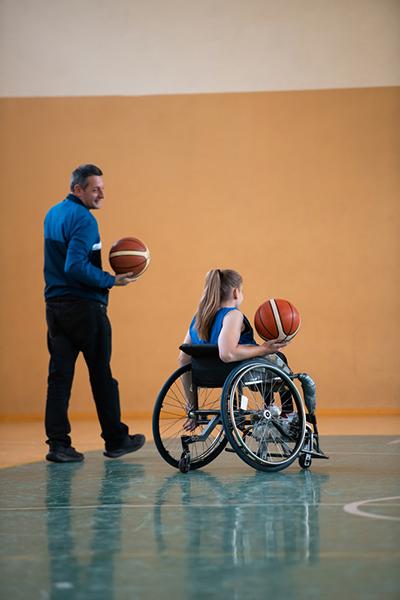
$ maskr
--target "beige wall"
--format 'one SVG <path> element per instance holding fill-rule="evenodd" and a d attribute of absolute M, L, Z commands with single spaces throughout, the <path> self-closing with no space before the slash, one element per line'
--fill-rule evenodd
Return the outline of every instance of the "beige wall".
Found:
<path fill-rule="evenodd" d="M 29 96 L 138 95 L 246 91 L 258 91 L 389 86 L 400 85 L 399 57 L 400 53 L 400 0 L 55 0 L 0 0 L 0 97 Z"/>
<path fill-rule="evenodd" d="M 123 414 L 150 413 L 159 387 L 175 367 L 178 346 L 199 299 L 206 270 L 216 266 L 237 268 L 245 277 L 246 295 L 243 310 L 252 318 L 259 303 L 267 297 L 285 297 L 294 302 L 303 315 L 302 329 L 286 352 L 294 369 L 310 372 L 318 382 L 320 410 L 348 411 L 357 408 L 394 410 L 399 407 L 399 365 L 397 345 L 399 334 L 399 137 L 399 88 L 136 97 L 3 99 L 0 103 L 4 131 L 1 162 L 2 351 L 1 362 L 1 417 L 40 416 L 43 412 L 47 364 L 42 286 L 42 221 L 48 208 L 67 194 L 69 173 L 78 164 L 90 160 L 104 169 L 107 196 L 104 208 L 97 213 L 105 251 L 119 236 L 132 235 L 145 240 L 152 252 L 152 264 L 141 280 L 129 287 L 111 290 L 110 314 L 114 330 L 113 370 L 120 383 Z M 79 365 L 70 408 L 73 415 L 95 414 L 83 364 Z"/>

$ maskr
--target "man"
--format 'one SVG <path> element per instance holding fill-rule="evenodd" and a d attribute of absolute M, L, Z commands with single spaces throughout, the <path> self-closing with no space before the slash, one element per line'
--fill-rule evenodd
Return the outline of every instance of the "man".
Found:
<path fill-rule="evenodd" d="M 75 364 L 78 354 L 82 352 L 88 368 L 93 395 L 105 445 L 104 455 L 111 458 L 117 458 L 141 448 L 145 442 L 143 434 L 129 435 L 128 427 L 121 422 L 118 383 L 112 376 L 110 365 L 111 351 L 111 326 L 107 315 L 108 291 L 114 286 L 126 286 L 134 280 L 131 273 L 113 276 L 101 269 L 101 244 L 96 220 L 90 211 L 102 208 L 104 197 L 102 171 L 94 165 L 87 164 L 79 167 L 73 171 L 70 184 L 71 193 L 60 203 L 52 207 L 46 215 L 44 227 L 45 245 L 45 283 L 46 314 L 48 329 L 48 347 L 50 355 L 45 423 L 50 450 L 45 459 L 55 462 L 80 462 L 85 457 L 71 446 L 70 425 L 68 418 L 68 407 L 74 373 Z"/>

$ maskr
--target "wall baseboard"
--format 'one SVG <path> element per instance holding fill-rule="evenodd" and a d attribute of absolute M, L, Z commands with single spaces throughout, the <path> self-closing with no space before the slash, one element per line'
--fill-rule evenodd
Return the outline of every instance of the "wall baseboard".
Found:
<path fill-rule="evenodd" d="M 317 411 L 317 416 L 324 417 L 374 417 L 378 416 L 391 417 L 400 417 L 400 408 L 393 407 L 379 407 L 369 408 L 353 407 L 339 408 L 331 407 L 329 408 L 322 408 Z M 43 415 L 27 414 L 19 414 L 17 415 L 0 415 L 0 423 L 36 422 L 43 422 Z M 146 412 L 134 412 L 123 414 L 123 421 L 136 420 L 144 420 L 151 421 L 152 417 L 152 413 Z M 73 421 L 97 421 L 96 415 L 88 413 L 72 413 L 68 417 Z"/>

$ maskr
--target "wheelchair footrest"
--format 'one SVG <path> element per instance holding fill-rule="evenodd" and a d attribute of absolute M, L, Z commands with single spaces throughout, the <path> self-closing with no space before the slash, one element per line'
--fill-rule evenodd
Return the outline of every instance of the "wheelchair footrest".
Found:
<path fill-rule="evenodd" d="M 319 450 L 319 451 L 314 450 L 310 453 L 313 458 L 320 459 L 329 459 L 329 455 L 328 457 L 323 451 Z"/>
<path fill-rule="evenodd" d="M 300 455 L 307 455 L 311 457 L 311 458 L 320 459 L 329 459 L 329 456 L 328 456 L 323 452 L 321 450 L 317 451 L 316 449 L 312 450 L 302 449 L 300 453 Z"/>
<path fill-rule="evenodd" d="M 319 437 L 317 433 L 312 432 L 312 431 L 308 425 L 308 437 L 307 441 L 302 448 L 300 454 L 307 456 L 311 458 L 320 459 L 330 459 L 321 449 L 319 443 Z"/>
<path fill-rule="evenodd" d="M 225 452 L 236 453 L 236 452 L 233 448 L 229 447 L 226 447 L 225 450 Z"/>

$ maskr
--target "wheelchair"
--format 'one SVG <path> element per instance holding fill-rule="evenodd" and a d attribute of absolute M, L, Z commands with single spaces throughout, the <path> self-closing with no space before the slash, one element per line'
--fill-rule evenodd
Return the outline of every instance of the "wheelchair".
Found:
<path fill-rule="evenodd" d="M 328 459 L 320 448 L 315 409 L 315 384 L 307 373 L 293 373 L 284 360 L 278 355 L 229 363 L 221 362 L 217 345 L 207 344 L 183 344 L 179 348 L 191 357 L 191 362 L 177 369 L 164 384 L 159 393 L 154 407 L 152 424 L 154 441 L 159 453 L 165 461 L 183 473 L 203 467 L 210 463 L 224 450 L 234 452 L 248 465 L 260 471 L 279 471 L 289 467 L 297 458 L 302 469 L 309 469 L 313 459 Z"/>

